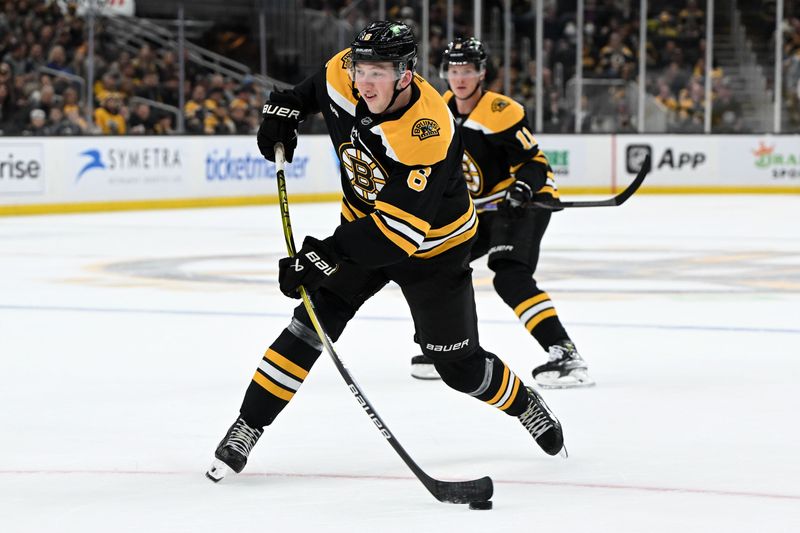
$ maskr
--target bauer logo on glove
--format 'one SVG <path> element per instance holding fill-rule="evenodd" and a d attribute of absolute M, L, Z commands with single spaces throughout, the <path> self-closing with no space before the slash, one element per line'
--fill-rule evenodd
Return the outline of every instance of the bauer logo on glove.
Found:
<path fill-rule="evenodd" d="M 299 120 L 300 114 L 299 110 L 273 105 L 268 103 L 263 106 L 262 114 L 267 115 L 275 115 L 281 117 L 293 118 Z"/>
<path fill-rule="evenodd" d="M 257 144 L 263 156 L 270 161 L 275 161 L 275 145 L 281 143 L 284 147 L 285 161 L 291 163 L 294 151 L 297 146 L 297 131 L 298 125 L 305 117 L 303 110 L 303 104 L 298 96 L 289 91 L 276 91 L 272 92 L 262 108 L 262 122 L 257 133 Z"/>
<path fill-rule="evenodd" d="M 330 265 L 324 260 L 318 256 L 316 252 L 310 251 L 305 254 L 307 259 L 324 274 L 329 277 L 332 274 L 338 269 L 338 264 Z"/>
<path fill-rule="evenodd" d="M 308 292 L 315 292 L 323 282 L 330 276 L 335 274 L 339 267 L 335 254 L 328 247 L 325 242 L 311 237 L 306 237 L 302 247 L 294 257 L 283 258 L 279 262 L 279 282 L 281 293 L 293 298 L 300 298 L 299 288 L 302 284 Z"/>

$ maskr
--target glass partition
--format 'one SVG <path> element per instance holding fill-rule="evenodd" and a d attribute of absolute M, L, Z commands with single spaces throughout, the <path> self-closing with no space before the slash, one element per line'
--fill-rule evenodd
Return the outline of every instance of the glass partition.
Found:
<path fill-rule="evenodd" d="M 762 3 L 726 0 L 234 0 L 229 4 L 203 0 L 193 2 L 141 0 L 134 18 L 109 10 L 110 3 L 85 0 L 78 2 L 28 2 L 2 13 L 0 68 L 0 129 L 4 134 L 155 133 L 251 133 L 258 127 L 260 105 L 271 89 L 289 87 L 320 68 L 330 56 L 348 45 L 363 26 L 383 16 L 408 23 L 420 41 L 419 71 L 442 92 L 447 84 L 437 76 L 442 54 L 450 37 L 480 36 L 489 50 L 486 87 L 516 98 L 527 110 L 531 124 L 539 131 L 557 133 L 679 133 L 800 132 L 800 2 L 778 0 Z M 322 122 L 313 120 L 303 125 L 304 131 L 324 132 Z"/>

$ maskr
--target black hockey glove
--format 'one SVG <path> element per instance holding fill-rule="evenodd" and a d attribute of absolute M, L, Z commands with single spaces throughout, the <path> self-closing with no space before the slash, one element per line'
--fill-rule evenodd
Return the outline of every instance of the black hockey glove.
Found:
<path fill-rule="evenodd" d="M 294 151 L 297 146 L 297 130 L 299 122 L 305 118 L 302 108 L 302 101 L 291 92 L 274 90 L 262 108 L 262 122 L 258 131 L 257 138 L 258 147 L 264 157 L 270 161 L 275 162 L 275 147 L 276 143 L 283 143 L 286 161 L 291 163 Z"/>
<path fill-rule="evenodd" d="M 287 257 L 279 260 L 279 285 L 282 293 L 292 298 L 300 298 L 299 287 L 304 286 L 307 291 L 312 292 L 319 288 L 320 284 L 330 276 L 337 272 L 339 267 L 337 258 L 325 242 L 319 240 L 309 236 L 305 238 L 302 247 L 294 257 Z"/>
<path fill-rule="evenodd" d="M 507 189 L 505 197 L 498 207 L 509 216 L 516 217 L 520 217 L 524 212 L 525 206 L 533 197 L 533 192 L 528 184 L 523 181 L 517 180 Z"/>

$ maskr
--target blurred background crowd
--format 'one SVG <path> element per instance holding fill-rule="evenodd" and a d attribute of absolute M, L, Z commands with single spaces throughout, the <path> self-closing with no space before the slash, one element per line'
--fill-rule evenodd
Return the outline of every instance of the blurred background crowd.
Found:
<path fill-rule="evenodd" d="M 88 23 L 77 2 L 49 0 L 4 0 L 0 14 L 0 131 L 4 135 L 170 134 L 180 131 L 193 134 L 251 134 L 258 128 L 260 108 L 269 86 L 258 76 L 230 76 L 225 70 L 198 65 L 186 53 L 182 85 L 178 49 L 141 39 L 132 44 L 110 30 L 112 26 L 104 16 L 95 18 L 93 83 L 87 88 Z M 650 0 L 647 18 L 646 66 L 648 102 L 663 119 L 647 131 L 703 132 L 705 97 L 706 0 Z M 582 64 L 581 132 L 635 132 L 639 51 L 639 2 L 630 0 L 585 0 Z M 712 131 L 723 133 L 759 130 L 756 120 L 748 118 L 775 81 L 770 64 L 775 35 L 774 0 L 758 3 L 717 0 L 712 80 Z M 575 97 L 577 40 L 576 1 L 545 1 L 543 24 L 543 131 L 571 133 L 576 129 Z M 507 68 L 511 83 L 511 95 L 535 113 L 535 11 L 530 1 L 512 1 L 513 44 L 510 65 L 502 65 L 502 0 L 486 0 L 483 39 L 491 52 L 487 88 L 502 92 Z M 339 39 L 320 53 L 329 55 L 378 14 L 379 0 L 306 0 L 291 3 L 295 16 L 307 19 L 311 34 L 318 38 L 334 27 Z M 256 19 L 252 16 L 237 20 L 232 6 L 230 17 L 204 23 L 193 39 L 213 52 L 239 60 L 254 72 L 258 71 Z M 800 7 L 788 1 L 781 42 L 784 59 L 782 69 L 787 129 L 800 132 Z M 286 53 L 277 43 L 300 30 L 287 28 L 285 35 L 274 31 L 269 37 L 269 76 L 293 84 L 316 67 Z M 445 88 L 437 73 L 442 51 L 447 43 L 446 0 L 430 0 L 429 78 L 440 88 Z M 385 1 L 387 18 L 408 22 L 419 36 L 421 2 L 413 0 Z M 763 67 L 764 90 L 753 89 L 752 73 L 743 68 L 736 34 L 748 37 L 747 50 Z M 472 35 L 472 2 L 455 2 L 453 35 Z M 280 27 L 277 11 L 267 12 L 267 28 Z M 740 25 L 738 34 L 723 29 L 721 25 Z M 317 131 L 325 125 L 312 121 L 305 127 Z M 148 8 L 148 2 L 140 0 L 136 7 Z"/>
<path fill-rule="evenodd" d="M 0 130 L 4 135 L 157 134 L 176 133 L 177 114 L 163 110 L 178 106 L 181 87 L 178 74 L 178 57 L 176 51 L 145 44 L 133 52 L 120 46 L 104 30 L 103 19 L 98 19 L 95 53 L 96 79 L 93 84 L 92 113 L 87 115 L 85 83 L 87 47 L 86 17 L 77 16 L 76 4 L 34 0 L 5 0 L 0 17 Z M 251 134 L 258 128 L 264 91 L 249 78 L 236 82 L 218 73 L 203 71 L 187 60 L 183 87 L 185 103 L 182 111 L 187 134 Z"/>

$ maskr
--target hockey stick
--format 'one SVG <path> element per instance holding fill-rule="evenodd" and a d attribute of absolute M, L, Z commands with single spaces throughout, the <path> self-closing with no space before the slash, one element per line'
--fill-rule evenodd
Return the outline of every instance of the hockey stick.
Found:
<path fill-rule="evenodd" d="M 333 348 L 331 340 L 319 320 L 313 303 L 304 287 L 300 285 L 299 290 L 303 303 L 322 344 L 353 395 L 377 428 L 409 468 L 435 498 L 441 502 L 454 503 L 469 503 L 475 501 L 488 501 L 493 493 L 493 481 L 488 477 L 467 481 L 443 481 L 432 478 L 419 467 L 393 435 L 383 420 L 378 414 Z M 286 189 L 284 149 L 281 143 L 275 145 L 275 155 L 280 209 L 285 240 L 289 256 L 296 256 L 296 251 L 289 212 L 288 198 Z"/>
<path fill-rule="evenodd" d="M 566 208 L 616 206 L 621 205 L 631 197 L 639 188 L 652 168 L 649 155 L 645 157 L 640 169 L 635 178 L 622 192 L 615 196 L 606 200 L 588 201 L 564 201 L 556 200 L 548 202 L 542 201 L 532 201 L 523 205 L 526 207 L 537 208 L 556 211 Z M 497 210 L 497 204 L 490 204 L 483 207 L 483 210 L 490 211 Z"/>

